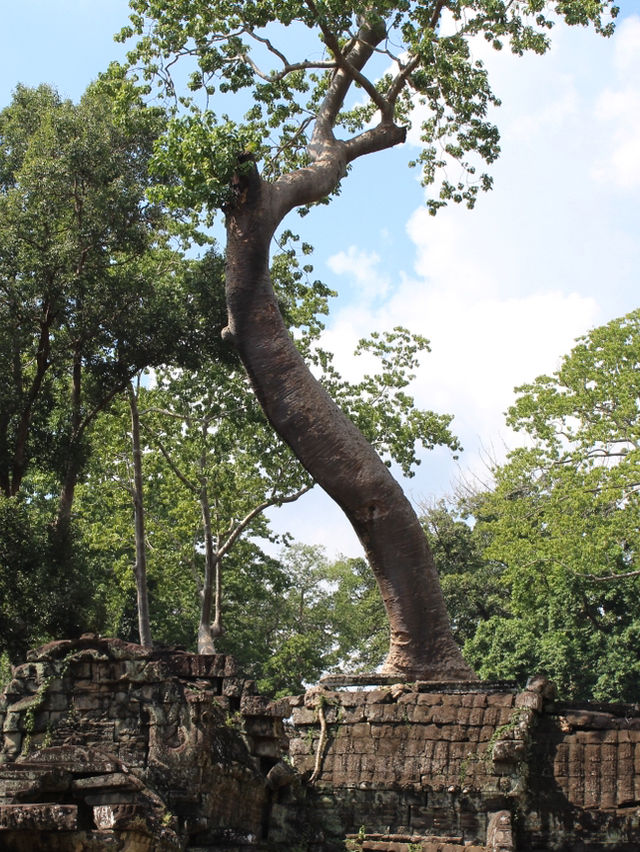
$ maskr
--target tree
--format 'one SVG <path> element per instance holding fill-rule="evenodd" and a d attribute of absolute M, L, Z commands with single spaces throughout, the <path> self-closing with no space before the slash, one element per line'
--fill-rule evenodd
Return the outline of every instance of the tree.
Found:
<path fill-rule="evenodd" d="M 0 113 L 0 488 L 6 533 L 1 554 L 2 619 L 13 624 L 1 632 L 12 657 L 22 655 L 29 645 L 51 637 L 99 627 L 104 612 L 93 588 L 101 579 L 87 573 L 71 521 L 74 496 L 90 450 L 90 432 L 98 415 L 123 391 L 138 370 L 165 360 L 193 339 L 184 297 L 182 257 L 167 242 L 176 228 L 161 205 L 149 203 L 144 194 L 151 181 L 147 168 L 155 140 L 165 124 L 162 111 L 145 106 L 138 90 L 121 80 L 117 86 L 117 111 L 114 106 L 114 87 L 105 80 L 91 86 L 77 105 L 63 99 L 49 86 L 30 88 L 18 85 L 10 105 Z"/>
<path fill-rule="evenodd" d="M 158 373 L 158 387 L 146 394 L 146 406 L 143 415 L 149 449 L 160 453 L 168 468 L 169 481 L 186 490 L 197 513 L 192 519 L 191 543 L 204 552 L 204 576 L 197 575 L 201 602 L 198 632 L 198 652 L 215 653 L 215 639 L 223 634 L 222 577 L 222 562 L 242 535 L 268 535 L 263 515 L 268 508 L 297 500 L 313 486 L 309 477 L 296 465 L 251 403 L 245 377 L 237 368 L 221 370 L 217 363 L 203 364 L 197 374 L 171 371 Z"/>
<path fill-rule="evenodd" d="M 450 619 L 454 638 L 461 647 L 474 636 L 479 625 L 494 616 L 504 616 L 508 614 L 509 596 L 502 577 L 504 566 L 501 562 L 487 558 L 484 554 L 490 540 L 481 525 L 470 523 L 468 512 L 457 505 L 440 501 L 435 504 L 420 504 L 420 518 L 431 548 Z"/>
<path fill-rule="evenodd" d="M 134 568 L 137 604 L 139 641 L 142 646 L 151 648 L 152 642 L 148 596 L 146 546 L 144 502 L 142 461 L 142 444 L 140 432 L 140 415 L 138 403 L 141 377 L 139 375 L 136 383 L 128 385 L 127 392 L 131 417 L 131 429 L 133 484 L 131 491 L 134 510 L 135 549 L 136 553 Z"/>
<path fill-rule="evenodd" d="M 0 113 L 0 427 L 0 489 L 7 498 L 20 494 L 32 469 L 49 475 L 48 487 L 57 490 L 56 526 L 63 538 L 68 530 L 75 488 L 87 455 L 87 433 L 96 417 L 140 369 L 162 362 L 185 336 L 179 284 L 182 257 L 167 247 L 171 224 L 160 205 L 148 203 L 144 195 L 151 181 L 147 169 L 154 142 L 164 124 L 162 112 L 145 107 L 136 88 L 121 81 L 118 112 L 114 111 L 111 88 L 105 83 L 91 86 L 77 105 L 61 99 L 51 87 L 17 88 L 11 105 Z"/>
<path fill-rule="evenodd" d="M 510 452 L 507 462 L 495 469 L 495 491 L 482 497 L 475 513 L 488 544 L 486 555 L 504 565 L 503 579 L 511 591 L 508 617 L 493 615 L 465 648 L 485 676 L 521 677 L 536 670 L 546 670 L 565 695 L 635 701 L 640 697 L 640 662 L 636 651 L 639 619 L 640 481 L 638 474 L 640 455 L 640 310 L 593 330 L 579 341 L 552 376 L 542 376 L 518 389 L 519 397 L 509 412 L 508 423 L 527 434 L 528 445 Z"/>
<path fill-rule="evenodd" d="M 143 442 L 134 440 L 133 464 L 125 463 L 119 486 L 131 493 L 135 507 L 136 577 L 140 580 L 139 566 L 146 560 L 145 518 L 139 507 L 151 497 L 153 514 L 197 551 L 186 563 L 204 567 L 189 571 L 197 580 L 201 602 L 197 649 L 202 653 L 214 653 L 216 639 L 223 634 L 222 564 L 243 536 L 270 537 L 265 509 L 296 500 L 313 486 L 313 481 L 265 420 L 240 364 L 235 359 L 202 358 L 196 373 L 171 367 L 156 370 L 154 388 L 141 388 L 128 402 Z M 454 451 L 459 445 L 448 429 L 452 417 L 418 409 L 405 389 L 413 379 L 419 352 L 428 349 L 428 341 L 401 328 L 361 341 L 359 348 L 379 358 L 380 370 L 354 384 L 344 381 L 333 366 L 330 354 L 313 347 L 322 326 L 319 316 L 327 311 L 326 290 L 318 281 L 305 285 L 296 256 L 287 252 L 274 258 L 274 276 L 281 305 L 296 335 L 338 397 L 376 445 L 388 463 L 397 462 L 408 476 L 419 462 L 416 445 L 448 444 Z M 93 526 L 104 522 L 113 531 L 113 502 L 102 490 L 114 486 L 114 458 L 127 459 L 124 437 L 130 429 L 124 422 L 119 430 L 99 428 L 96 462 L 82 495 L 80 514 L 98 491 L 97 506 L 110 506 L 107 520 L 91 515 Z M 144 583 L 137 582 L 137 598 L 144 603 Z M 149 622 L 139 605 L 141 628 Z M 155 531 L 153 549 L 158 559 L 159 545 Z M 200 265 L 210 272 L 210 257 Z M 169 552 L 160 557 L 168 562 Z"/>
<path fill-rule="evenodd" d="M 490 163 L 498 154 L 498 132 L 485 115 L 494 99 L 483 66 L 471 58 L 470 39 L 481 34 L 499 49 L 504 38 L 515 53 L 546 51 L 551 23 L 542 2 L 432 2 L 375 3 L 292 0 L 281 2 L 131 0 L 131 22 L 121 37 L 141 36 L 130 57 L 175 105 L 174 119 L 156 158 L 159 173 L 178 178 L 163 195 L 182 208 L 211 214 L 222 209 L 226 217 L 228 340 L 235 345 L 270 422 L 313 477 L 341 506 L 359 536 L 382 592 L 392 632 L 386 670 L 423 678 L 466 678 L 472 675 L 452 637 L 431 554 L 414 510 L 383 463 L 308 370 L 281 318 L 270 279 L 269 250 L 273 236 L 287 214 L 335 195 L 351 163 L 359 158 L 400 144 L 405 140 L 413 97 L 431 111 L 421 130 L 425 148 L 419 158 L 425 182 L 433 181 L 437 168 L 450 160 L 459 163 L 463 175 L 456 184 L 444 180 L 433 210 L 450 199 L 473 205 L 479 188 L 488 189 L 492 183 L 486 174 L 476 175 L 476 159 Z M 618 11 L 609 1 L 577 0 L 556 7 L 568 24 L 590 24 L 607 35 L 612 27 L 602 18 Z M 238 93 L 246 90 L 251 106 L 240 122 L 223 113 L 226 93 L 230 111 L 237 111 Z M 186 90 L 177 91 L 173 75 L 180 59 L 192 62 Z M 299 47 L 298 57 L 290 60 L 288 54 Z M 217 113 L 208 107 L 214 95 Z M 205 95 L 199 107 L 195 92 Z"/>

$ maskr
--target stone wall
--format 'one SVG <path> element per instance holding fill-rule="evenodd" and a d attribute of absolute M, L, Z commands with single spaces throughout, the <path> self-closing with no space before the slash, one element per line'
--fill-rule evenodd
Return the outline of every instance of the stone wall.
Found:
<path fill-rule="evenodd" d="M 538 718 L 530 752 L 527 795 L 521 808 L 521 832 L 532 848 L 609 849 L 616 852 L 638 852 L 640 848 L 640 713 L 637 705 L 605 704 L 579 705 L 552 703 L 546 705 Z"/>
<path fill-rule="evenodd" d="M 520 693 L 507 684 L 405 684 L 381 677 L 373 689 L 362 679 L 334 678 L 296 698 L 273 702 L 255 694 L 254 684 L 240 675 L 230 657 L 146 650 L 123 642 L 87 636 L 72 642 L 55 642 L 30 654 L 0 699 L 0 849 L 15 852 L 40 850 L 150 852 L 188 849 L 215 852 L 505 852 L 542 849 L 563 852 L 636 852 L 640 849 L 640 711 L 634 705 L 561 705 L 546 680 L 537 677 Z"/>
<path fill-rule="evenodd" d="M 294 731 L 289 747 L 295 769 L 313 778 L 316 789 L 323 791 L 316 808 L 326 809 L 338 849 L 338 837 L 364 835 L 367 849 L 395 848 L 384 844 L 447 843 L 449 847 L 484 848 L 492 815 L 510 811 L 510 803 L 520 782 L 520 763 L 524 757 L 533 715 L 529 698 L 501 685 L 421 684 L 392 684 L 366 692 L 361 689 L 317 689 L 298 699 L 293 710 Z"/>
<path fill-rule="evenodd" d="M 328 688 L 312 690 L 295 701 L 290 751 L 295 768 L 314 782 L 316 812 L 325 813 L 329 848 L 347 834 L 355 848 L 366 850 L 427 849 L 431 852 L 449 843 L 448 849 L 539 850 L 638 852 L 640 847 L 640 713 L 636 705 L 570 705 L 554 702 L 552 686 L 543 678 L 534 678 L 521 693 L 500 684 L 391 684 L 365 692 L 360 688 Z"/>
<path fill-rule="evenodd" d="M 172 850 L 199 843 L 233 849 L 254 848 L 264 836 L 271 794 L 269 772 L 278 773 L 284 740 L 282 718 L 289 713 L 289 705 L 273 703 L 255 694 L 254 684 L 238 675 L 233 659 L 222 655 L 204 656 L 175 652 L 150 651 L 119 641 L 86 637 L 74 642 L 57 642 L 31 653 L 27 663 L 17 668 L 0 704 L 0 724 L 4 738 L 0 761 L 0 846 L 3 850 L 82 849 Z"/>

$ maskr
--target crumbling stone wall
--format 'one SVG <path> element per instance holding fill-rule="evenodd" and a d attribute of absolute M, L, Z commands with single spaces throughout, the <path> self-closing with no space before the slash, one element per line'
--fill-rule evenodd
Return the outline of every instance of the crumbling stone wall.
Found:
<path fill-rule="evenodd" d="M 505 811 L 509 819 L 511 799 L 519 788 L 533 714 L 528 693 L 521 696 L 503 685 L 463 684 L 397 683 L 367 691 L 360 689 L 317 689 L 298 699 L 293 710 L 294 733 L 289 746 L 294 768 L 312 778 L 317 792 L 316 809 L 326 809 L 328 832 L 333 832 L 335 847 L 346 834 L 356 844 L 359 834 L 368 850 L 400 848 L 396 844 L 425 844 L 484 849 L 491 816 Z M 501 825 L 501 848 L 512 848 L 509 825 Z"/>
<path fill-rule="evenodd" d="M 529 756 L 529 781 L 521 812 L 521 833 L 531 848 L 558 850 L 567 849 L 607 849 L 613 852 L 638 852 L 640 846 L 640 708 L 636 705 L 547 703 L 539 717 Z"/>
<path fill-rule="evenodd" d="M 403 684 L 381 676 L 372 690 L 364 678 L 330 678 L 304 695 L 274 703 L 256 694 L 254 684 L 239 674 L 232 659 L 222 655 L 200 656 L 178 651 L 147 650 L 123 642 L 87 636 L 79 640 L 53 643 L 30 654 L 27 663 L 18 667 L 0 703 L 0 849 L 10 852 L 119 850 L 137 852 L 197 849 L 212 852 L 468 852 L 555 850 L 559 852 L 638 852 L 640 848 L 640 709 L 626 705 L 574 705 L 558 703 L 547 680 L 535 677 L 523 692 L 504 684 Z"/>
<path fill-rule="evenodd" d="M 178 652 L 151 651 L 119 641 L 85 637 L 79 640 L 53 643 L 30 654 L 28 662 L 17 668 L 0 705 L 0 723 L 4 739 L 0 756 L 0 846 L 3 850 L 82 849 L 174 850 L 196 843 L 233 848 L 254 847 L 263 838 L 270 795 L 269 773 L 278 769 L 284 741 L 282 718 L 290 713 L 288 704 L 271 703 L 256 694 L 254 684 L 238 675 L 233 659 L 223 655 L 201 656 Z"/>

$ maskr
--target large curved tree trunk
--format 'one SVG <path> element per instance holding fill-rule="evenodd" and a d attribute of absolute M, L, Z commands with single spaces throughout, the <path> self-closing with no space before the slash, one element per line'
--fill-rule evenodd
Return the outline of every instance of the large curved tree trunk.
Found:
<path fill-rule="evenodd" d="M 227 270 L 226 281 L 229 323 L 224 335 L 233 341 L 250 377 L 259 400 L 272 425 L 317 482 L 340 505 L 358 535 L 382 593 L 391 628 L 391 644 L 384 671 L 402 673 L 410 679 L 453 680 L 474 678 L 452 637 L 438 578 L 423 530 L 407 498 L 371 446 L 311 374 L 294 345 L 279 312 L 269 276 L 269 248 L 271 239 L 282 213 L 271 185 L 262 182 L 255 172 L 239 181 L 237 205 L 227 213 Z"/>

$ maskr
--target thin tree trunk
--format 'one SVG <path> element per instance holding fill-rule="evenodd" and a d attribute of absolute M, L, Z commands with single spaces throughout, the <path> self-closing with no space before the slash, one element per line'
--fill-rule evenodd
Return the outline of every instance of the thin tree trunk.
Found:
<path fill-rule="evenodd" d="M 78 456 L 80 449 L 78 443 L 81 418 L 82 366 L 80 355 L 77 351 L 74 355 L 72 370 L 70 441 L 68 449 L 68 459 L 65 470 L 58 506 L 58 510 L 55 525 L 56 536 L 61 540 L 68 535 L 70 527 L 72 509 L 76 486 L 81 465 Z"/>
<path fill-rule="evenodd" d="M 133 499 L 134 511 L 135 545 L 136 556 L 134 570 L 137 598 L 138 623 L 140 644 L 144 647 L 152 647 L 153 643 L 151 634 L 146 569 L 145 520 L 143 494 L 142 460 L 139 413 L 136 393 L 130 383 L 127 388 L 131 415 L 132 452 L 134 475 Z"/>
<path fill-rule="evenodd" d="M 216 548 L 214 548 L 211 520 L 211 516 L 206 482 L 202 482 L 200 494 L 200 501 L 203 524 L 205 551 L 205 570 L 202 597 L 200 621 L 198 629 L 198 654 L 215 654 L 215 637 L 222 635 L 221 604 L 221 597 L 222 589 L 221 582 L 220 559 Z M 214 615 L 212 622 L 212 608 Z"/>
<path fill-rule="evenodd" d="M 10 472 L 7 464 L 6 484 L 5 489 L 7 496 L 15 496 L 19 491 L 27 466 L 27 457 L 26 450 L 30 431 L 33 408 L 41 390 L 45 375 L 50 366 L 49 360 L 51 343 L 50 338 L 50 328 L 52 321 L 52 307 L 48 303 L 43 310 L 38 347 L 35 359 L 36 370 L 25 398 L 18 421 Z M 13 380 L 16 388 L 22 388 L 22 367 L 20 352 L 16 349 L 14 353 Z"/>
<path fill-rule="evenodd" d="M 418 518 L 401 489 L 368 442 L 313 377 L 295 347 L 280 314 L 269 276 L 269 246 L 275 228 L 291 203 L 282 201 L 255 173 L 239 182 L 238 205 L 227 212 L 227 266 L 226 281 L 229 323 L 224 336 L 233 341 L 246 368 L 260 402 L 274 428 L 321 487 L 340 505 L 358 536 L 377 580 L 389 619 L 391 637 L 385 672 L 396 672 L 413 679 L 454 680 L 474 678 L 452 636 L 434 563 Z M 294 190 L 295 203 L 300 203 L 301 193 L 297 184 Z M 323 163 L 322 168 L 328 175 L 333 164 L 327 159 L 328 171 Z"/>

